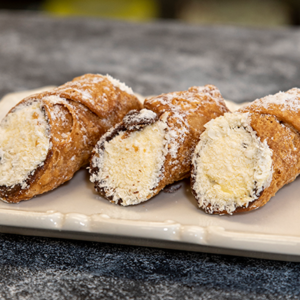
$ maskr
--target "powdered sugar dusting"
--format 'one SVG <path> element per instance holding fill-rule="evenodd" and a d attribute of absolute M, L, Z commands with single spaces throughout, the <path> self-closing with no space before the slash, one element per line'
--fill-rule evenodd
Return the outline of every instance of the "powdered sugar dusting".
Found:
<path fill-rule="evenodd" d="M 137 107 L 139 110 L 141 107 L 137 98 L 129 87 L 108 75 L 104 76 L 99 74 L 86 74 L 75 79 L 53 90 L 52 94 L 59 95 L 59 96 L 69 98 L 82 104 L 102 119 L 103 122 L 111 117 L 115 110 L 122 109 L 126 104 L 131 105 L 132 108 Z M 118 102 L 118 98 L 122 92 L 122 103 Z M 107 129 L 113 125 L 115 124 L 107 124 Z M 127 96 L 123 94 L 127 92 Z"/>
<path fill-rule="evenodd" d="M 133 111 L 125 116 L 123 120 L 123 122 L 126 126 L 128 130 L 131 130 L 138 129 L 142 126 L 145 126 L 142 124 L 149 123 L 153 123 L 156 118 L 157 120 L 157 114 L 150 110 L 146 109 L 142 109 L 140 112 Z"/>
<path fill-rule="evenodd" d="M 66 122 L 66 113 L 59 108 L 59 106 L 54 105 L 52 109 L 51 108 L 50 113 L 52 120 L 56 121 L 57 120 L 61 120 L 61 122 Z M 61 105 L 67 104 L 66 99 L 60 97 L 55 95 L 51 95 L 49 96 L 45 96 L 42 100 L 48 101 L 54 104 L 63 104 Z"/>
<path fill-rule="evenodd" d="M 197 115 L 198 117 L 205 113 L 210 107 L 217 105 L 220 113 L 227 112 L 228 110 L 219 90 L 214 85 L 207 85 L 205 86 L 197 86 L 191 87 L 186 91 L 164 94 L 146 99 L 145 103 L 145 107 L 149 108 L 153 107 L 163 112 L 169 112 L 172 120 L 176 120 L 176 125 L 168 131 L 167 136 L 169 147 L 169 152 L 172 158 L 176 158 L 179 147 L 183 143 L 190 131 L 189 117 Z M 171 163 L 176 165 L 176 160 Z M 211 114 L 211 111 L 206 113 Z"/>
<path fill-rule="evenodd" d="M 269 95 L 260 99 L 255 100 L 254 102 L 244 107 L 246 110 L 249 106 L 254 107 L 262 107 L 266 109 L 268 109 L 272 104 L 281 105 L 283 110 L 295 111 L 296 112 L 300 110 L 300 89 L 296 88 L 294 88 L 286 92 L 280 92 L 276 94 L 272 95 Z"/>
<path fill-rule="evenodd" d="M 170 154 L 174 160 L 177 156 L 178 150 L 181 144 L 183 144 L 184 140 L 186 139 L 187 135 L 189 132 L 188 127 L 189 127 L 188 123 L 182 116 L 179 112 L 176 111 L 172 113 L 166 112 L 161 116 L 162 120 L 167 123 L 168 120 L 171 116 L 173 120 L 175 119 L 178 126 L 172 127 L 168 126 L 168 130 L 166 133 L 165 138 L 167 141 L 165 149 L 165 155 Z M 170 159 L 169 163 L 171 164 L 175 164 L 176 166 L 176 161 Z"/>
<path fill-rule="evenodd" d="M 115 86 L 117 87 L 123 91 L 127 92 L 128 94 L 132 94 L 132 95 L 134 94 L 131 88 L 126 85 L 126 84 L 121 82 L 118 80 L 107 74 L 105 77 Z"/>
<path fill-rule="evenodd" d="M 64 92 L 71 89 L 76 92 L 80 94 L 83 99 L 86 100 L 92 101 L 94 100 L 93 93 L 94 84 L 97 84 L 102 82 L 104 78 L 104 76 L 100 75 L 90 75 L 90 77 L 89 74 L 76 78 L 75 79 L 75 80 L 68 82 L 65 84 L 55 89 L 55 92 Z"/>
<path fill-rule="evenodd" d="M 200 107 L 204 107 L 208 104 L 212 104 L 213 103 L 219 106 L 220 110 L 223 112 L 227 112 L 226 105 L 222 96 L 219 90 L 215 86 L 211 85 L 207 85 L 205 86 L 199 86 L 190 87 L 187 91 L 179 92 L 175 92 L 152 97 L 147 99 L 145 103 L 151 104 L 156 103 L 161 106 L 166 106 L 166 111 L 169 111 L 180 114 L 182 117 L 187 116 L 195 112 Z"/>

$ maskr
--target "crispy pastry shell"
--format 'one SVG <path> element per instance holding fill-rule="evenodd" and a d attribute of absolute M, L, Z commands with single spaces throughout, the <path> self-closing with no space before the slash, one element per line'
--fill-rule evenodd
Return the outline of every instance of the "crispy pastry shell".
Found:
<path fill-rule="evenodd" d="M 285 185 L 295 180 L 300 172 L 300 157 L 299 153 L 300 145 L 300 89 L 295 88 L 283 93 L 279 93 L 273 96 L 268 96 L 264 98 L 258 99 L 237 111 L 241 113 L 250 113 L 250 125 L 256 133 L 261 142 L 267 142 L 267 144 L 272 151 L 272 167 L 273 171 L 272 178 L 270 185 L 262 190 L 255 200 L 241 207 L 236 207 L 232 214 L 251 211 L 259 208 L 265 205 L 276 193 L 280 189 Z M 227 210 L 214 210 L 212 214 L 228 214 Z M 194 196 L 197 198 L 197 193 L 193 191 Z M 211 210 L 203 208 L 207 213 Z M 192 177 L 192 185 L 194 180 Z"/>
<path fill-rule="evenodd" d="M 100 75 L 87 74 L 77 78 L 51 91 L 37 94 L 28 97 L 21 101 L 18 105 L 35 101 L 40 101 L 50 128 L 50 143 L 52 145 L 43 164 L 32 172 L 26 180 L 27 188 L 22 189 L 21 184 L 17 184 L 13 186 L 0 186 L 0 199 L 5 202 L 16 203 L 22 200 L 28 200 L 35 196 L 54 189 L 72 178 L 75 172 L 88 163 L 94 146 L 101 136 L 111 127 L 121 120 L 132 109 L 141 109 L 142 105 L 134 95 L 120 89 L 104 76 Z M 64 121 L 57 117 L 57 113 L 63 113 L 65 117 Z M 52 96 L 57 96 L 62 99 L 59 101 L 53 101 Z M 14 108 L 8 113 L 13 113 Z"/>

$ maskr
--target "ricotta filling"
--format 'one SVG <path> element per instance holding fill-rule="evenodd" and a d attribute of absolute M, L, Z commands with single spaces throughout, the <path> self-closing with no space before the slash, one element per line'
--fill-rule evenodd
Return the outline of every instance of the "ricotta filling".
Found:
<path fill-rule="evenodd" d="M 42 109 L 42 104 L 39 102 L 31 102 L 33 103 L 19 105 L 16 109 L 7 115 L 0 124 L 0 186 L 14 187 L 17 184 L 21 184 L 21 188 L 23 189 L 27 188 L 26 179 L 34 172 L 36 168 L 42 165 L 46 158 L 50 147 L 49 126 L 45 114 Z"/>
<path fill-rule="evenodd" d="M 100 167 L 99 176 L 100 187 L 105 188 L 106 194 L 113 197 L 113 201 L 117 203 L 120 198 L 123 206 L 138 204 L 146 200 L 152 196 L 152 189 L 156 187 L 159 182 L 160 177 L 165 158 L 164 154 L 166 122 L 158 121 L 153 124 L 147 126 L 140 131 L 135 131 L 129 134 L 126 132 L 122 132 L 110 141 L 105 143 L 104 148 L 102 167 Z"/>
<path fill-rule="evenodd" d="M 223 116 L 212 120 L 205 125 L 206 129 L 201 136 L 200 141 L 196 147 L 193 158 L 194 172 L 193 176 L 195 182 L 193 187 L 198 197 L 199 207 L 205 208 L 208 212 L 212 213 L 215 211 L 226 211 L 230 214 L 238 207 L 247 206 L 251 202 L 258 198 L 260 193 L 271 184 L 273 170 L 272 167 L 272 151 L 269 147 L 266 141 L 262 142 L 250 125 L 251 120 L 249 113 L 227 113 Z"/>

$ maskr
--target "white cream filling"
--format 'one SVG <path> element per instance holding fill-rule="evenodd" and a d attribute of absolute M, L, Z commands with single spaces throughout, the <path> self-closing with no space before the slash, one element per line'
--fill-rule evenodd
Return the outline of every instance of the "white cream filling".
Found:
<path fill-rule="evenodd" d="M 42 110 L 42 104 L 39 102 L 32 102 L 34 103 L 20 105 L 12 112 L 5 117 L 0 124 L 0 186 L 13 186 L 17 184 L 21 184 L 23 189 L 27 187 L 27 185 L 25 181 L 32 172 L 45 161 L 50 145 L 49 130 L 49 126 L 44 113 Z"/>
<path fill-rule="evenodd" d="M 97 178 L 93 178 L 92 181 L 98 180 L 100 183 L 100 187 L 105 188 L 107 196 L 113 196 L 113 201 L 117 202 L 120 198 L 124 206 L 137 204 L 147 200 L 152 194 L 152 190 L 158 184 L 165 158 L 164 152 L 166 123 L 162 121 L 158 121 L 153 124 L 147 126 L 140 131 L 131 132 L 127 137 L 127 132 L 122 132 L 110 141 L 105 143 L 105 147 L 102 164 Z"/>
<path fill-rule="evenodd" d="M 250 125 L 250 117 L 249 113 L 226 113 L 225 115 L 212 120 L 205 125 L 206 129 L 202 135 L 200 141 L 196 147 L 193 159 L 193 163 L 195 170 L 193 175 L 195 182 L 193 187 L 198 197 L 199 203 L 199 207 L 205 208 L 211 213 L 216 210 L 231 213 L 238 207 L 245 206 L 247 207 L 250 202 L 258 198 L 259 193 L 270 185 L 272 178 L 272 151 L 264 140 L 263 144 Z"/>

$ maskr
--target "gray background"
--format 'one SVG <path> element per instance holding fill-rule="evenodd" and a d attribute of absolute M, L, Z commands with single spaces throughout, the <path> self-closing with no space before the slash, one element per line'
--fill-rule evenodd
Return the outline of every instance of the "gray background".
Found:
<path fill-rule="evenodd" d="M 253 100 L 271 93 L 299 86 L 300 70 L 300 30 L 290 29 L 266 30 L 226 27 L 204 27 L 189 26 L 178 23 L 133 24 L 103 20 L 73 19 L 52 19 L 41 15 L 1 13 L 0 18 L 0 95 L 13 91 L 39 87 L 45 85 L 59 85 L 79 75 L 86 73 L 108 73 L 125 82 L 137 92 L 145 95 L 149 95 L 185 89 L 193 85 L 214 84 L 219 88 L 225 98 L 239 102 Z"/>

